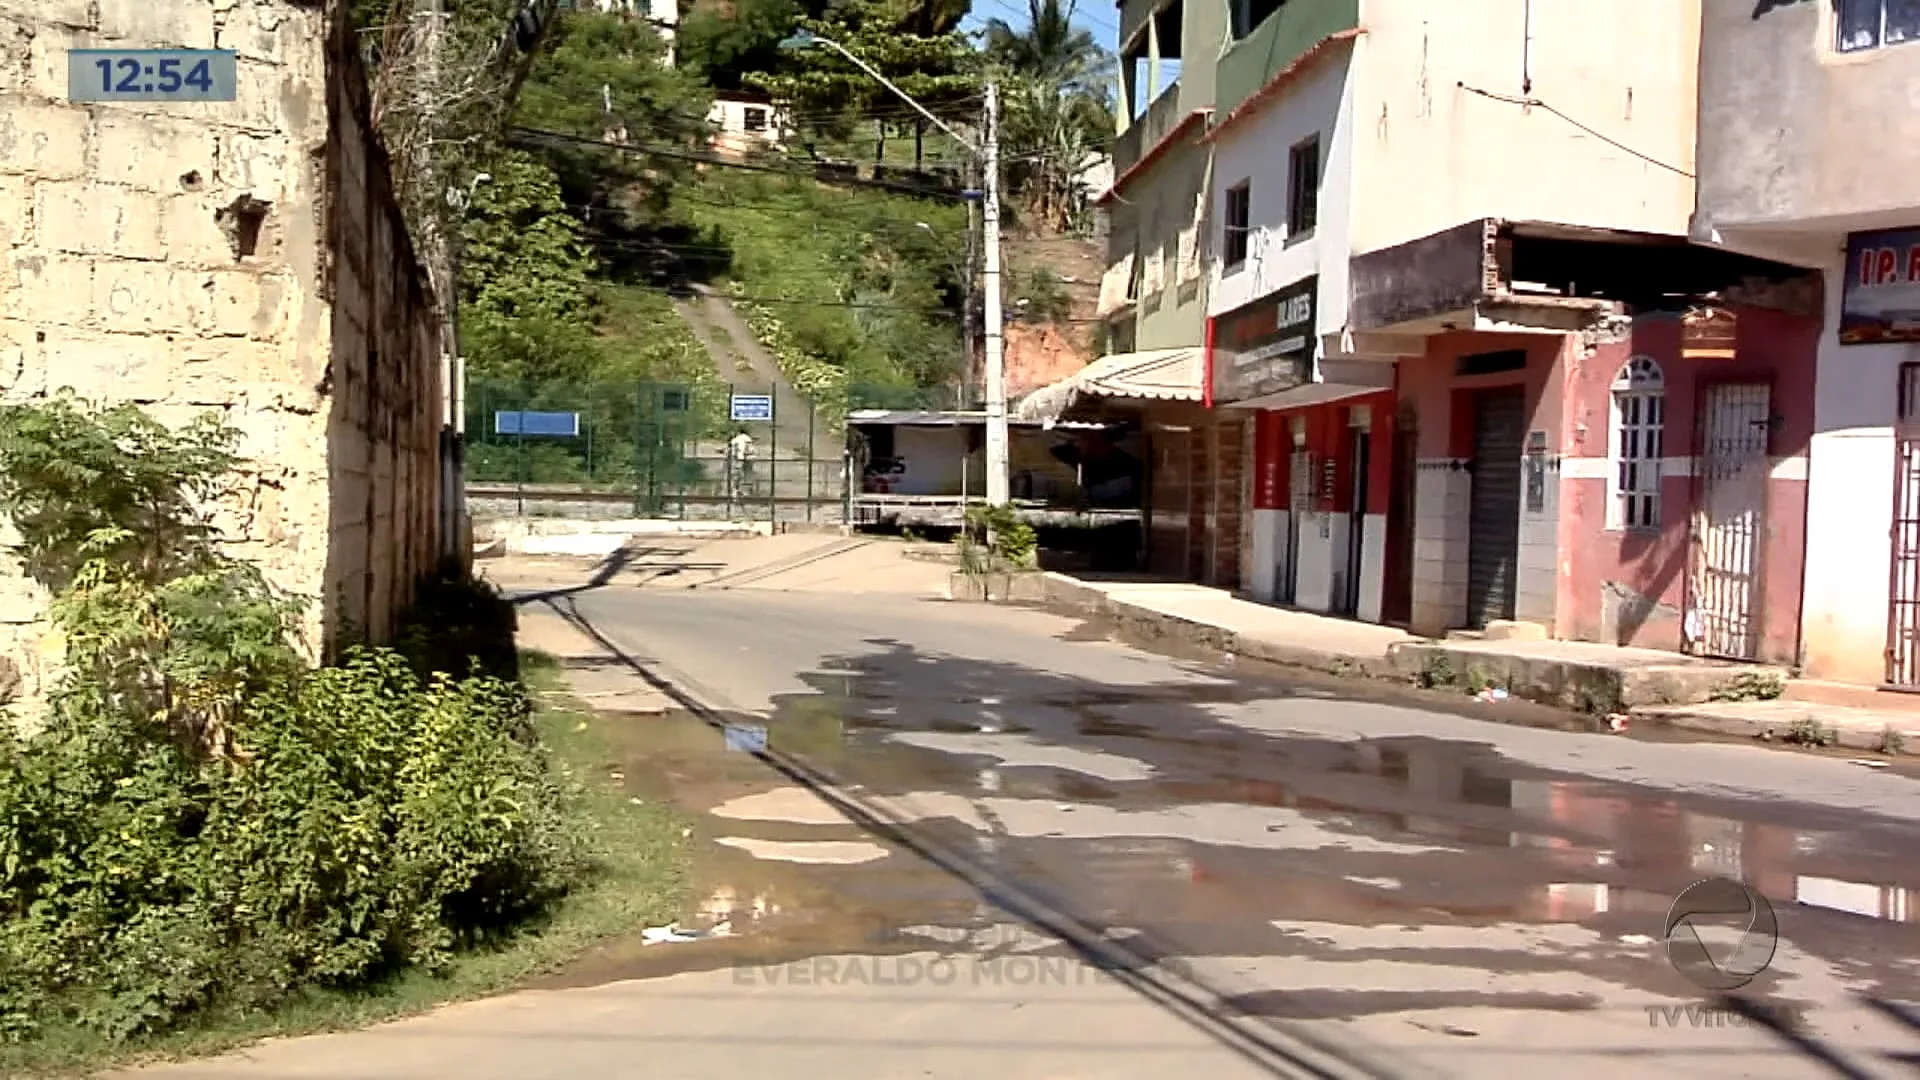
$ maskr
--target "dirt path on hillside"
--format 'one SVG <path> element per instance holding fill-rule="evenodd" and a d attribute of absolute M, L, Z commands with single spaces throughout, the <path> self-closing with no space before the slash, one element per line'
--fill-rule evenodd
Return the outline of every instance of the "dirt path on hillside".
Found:
<path fill-rule="evenodd" d="M 673 299 L 674 307 L 713 360 L 719 377 L 741 394 L 773 394 L 775 418 L 773 425 L 762 423 L 746 425 L 764 454 L 772 452 L 782 459 L 806 459 L 810 444 L 814 460 L 837 459 L 839 443 L 828 422 L 812 413 L 807 400 L 785 378 L 776 359 L 758 340 L 749 324 L 722 294 L 696 284 L 694 297 Z"/>

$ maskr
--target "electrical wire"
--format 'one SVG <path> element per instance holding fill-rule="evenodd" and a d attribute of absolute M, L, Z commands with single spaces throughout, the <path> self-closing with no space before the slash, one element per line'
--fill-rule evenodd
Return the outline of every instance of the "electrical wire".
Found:
<path fill-rule="evenodd" d="M 816 173 L 767 164 L 737 161 L 672 147 L 656 147 L 638 143 L 617 143 L 595 138 L 517 126 L 509 129 L 508 141 L 518 145 L 551 146 L 555 143 L 588 147 L 641 156 L 687 161 L 692 163 L 786 176 L 809 177 L 819 182 L 838 186 L 871 188 L 932 200 L 966 201 L 965 194 L 881 180 L 852 177 L 821 177 Z"/>
<path fill-rule="evenodd" d="M 1476 95 L 1504 103 L 1542 109 L 1581 131 L 1641 160 L 1691 180 L 1697 177 L 1692 173 L 1642 152 L 1594 129 L 1537 98 L 1531 97 L 1515 97 L 1484 90 L 1460 82 L 1456 85 L 1461 89 Z"/>

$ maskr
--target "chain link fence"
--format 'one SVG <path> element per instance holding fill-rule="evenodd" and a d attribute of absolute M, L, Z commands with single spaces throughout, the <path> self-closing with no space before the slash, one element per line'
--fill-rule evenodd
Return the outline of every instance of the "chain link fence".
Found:
<path fill-rule="evenodd" d="M 669 384 L 648 382 L 528 383 L 470 379 L 465 403 L 467 500 L 474 517 L 663 518 L 837 523 L 847 520 L 850 488 L 841 419 L 788 388 L 734 383 Z"/>

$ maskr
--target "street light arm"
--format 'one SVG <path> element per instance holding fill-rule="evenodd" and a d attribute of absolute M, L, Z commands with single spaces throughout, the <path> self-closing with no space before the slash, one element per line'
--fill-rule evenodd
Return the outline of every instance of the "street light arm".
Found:
<path fill-rule="evenodd" d="M 832 39 L 815 34 L 809 34 L 808 39 L 828 46 L 889 90 L 943 132 L 954 139 L 976 156 L 982 153 L 978 147 L 936 116 L 874 68 Z"/>

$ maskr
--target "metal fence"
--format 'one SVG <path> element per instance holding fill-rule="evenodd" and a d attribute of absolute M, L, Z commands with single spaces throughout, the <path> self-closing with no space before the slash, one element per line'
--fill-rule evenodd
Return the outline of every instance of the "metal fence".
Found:
<path fill-rule="evenodd" d="M 476 517 L 539 516 L 841 522 L 846 520 L 849 488 L 841 425 L 830 414 L 787 388 L 745 384 L 579 383 L 515 383 L 478 379 L 469 381 L 466 405 L 466 466 L 468 507 Z"/>

